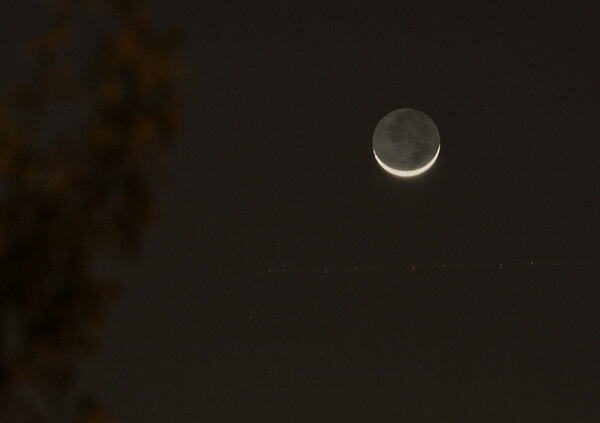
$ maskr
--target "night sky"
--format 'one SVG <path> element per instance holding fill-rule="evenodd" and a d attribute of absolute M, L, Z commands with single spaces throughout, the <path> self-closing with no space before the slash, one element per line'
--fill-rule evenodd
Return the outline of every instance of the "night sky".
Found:
<path fill-rule="evenodd" d="M 147 236 L 141 257 L 135 263 L 111 264 L 105 269 L 123 280 L 126 294 L 114 308 L 102 353 L 84 369 L 82 385 L 96 393 L 119 421 L 174 422 L 491 421 L 594 421 L 597 366 L 597 272 L 598 206 L 598 32 L 594 10 L 564 2 L 558 8 L 546 2 L 446 2 L 442 8 L 434 2 L 303 2 L 271 4 L 256 2 L 149 1 L 157 22 L 182 29 L 191 72 L 185 91 L 184 128 L 170 162 L 173 178 L 159 190 L 159 220 Z M 392 110 L 407 107 L 423 111 L 435 121 L 442 139 L 439 159 L 427 173 L 411 179 L 398 179 L 379 168 L 372 154 L 372 133 L 379 119 Z M 324 267 L 464 264 L 554 262 L 557 266 L 457 271 L 322 273 Z M 29 5 L 2 7 L 2 27 L 25 40 Z M 315 269 L 301 274 L 267 273 L 267 269 Z M 3 57 L 17 53 L 10 43 L 2 46 Z M 18 71 L 10 62 L 2 78 Z"/>
<path fill-rule="evenodd" d="M 409 5 L 367 6 L 352 2 L 344 5 L 259 7 L 236 5 L 180 10 L 194 17 L 188 28 L 190 53 L 196 67 L 188 134 L 181 146 L 176 189 L 165 204 L 177 245 L 187 244 L 191 255 L 206 257 L 219 268 L 239 265 L 350 263 L 356 261 L 386 261 L 492 260 L 529 257 L 574 258 L 590 254 L 595 236 L 597 184 L 593 175 L 597 162 L 594 126 L 597 92 L 595 41 L 597 33 L 587 12 L 566 7 L 555 10 L 535 5 L 513 7 L 486 5 L 440 9 L 415 1 Z M 398 180 L 379 170 L 371 154 L 371 135 L 378 120 L 391 110 L 407 106 L 424 111 L 438 124 L 443 146 L 437 165 L 426 175 L 413 181 Z"/>

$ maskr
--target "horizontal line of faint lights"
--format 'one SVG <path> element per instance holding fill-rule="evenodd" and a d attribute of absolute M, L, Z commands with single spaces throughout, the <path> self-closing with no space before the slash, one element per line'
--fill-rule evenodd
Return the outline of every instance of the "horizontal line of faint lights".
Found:
<path fill-rule="evenodd" d="M 395 271 L 407 271 L 411 272 L 431 270 L 450 271 L 464 271 L 476 269 L 491 269 L 504 270 L 536 266 L 534 267 L 555 267 L 576 266 L 584 263 L 564 262 L 560 263 L 546 260 L 544 261 L 512 262 L 484 263 L 472 264 L 460 264 L 462 263 L 423 265 L 413 264 L 382 266 L 380 265 L 331 266 L 313 267 L 283 267 L 279 268 L 273 267 L 269 267 L 264 270 L 267 273 L 321 273 L 326 274 L 338 272 L 362 272 Z"/>

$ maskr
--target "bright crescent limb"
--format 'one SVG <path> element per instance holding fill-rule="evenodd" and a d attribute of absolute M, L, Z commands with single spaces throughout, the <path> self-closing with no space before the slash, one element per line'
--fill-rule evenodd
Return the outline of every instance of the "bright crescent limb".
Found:
<path fill-rule="evenodd" d="M 435 155 L 431 161 L 424 166 L 420 168 L 415 170 L 407 171 L 397 170 L 392 168 L 381 161 L 374 150 L 373 151 L 375 157 L 380 166 L 385 170 L 390 173 L 397 176 L 405 177 L 409 177 L 418 175 L 428 170 L 435 162 L 438 156 L 440 151 L 441 145 L 440 145 Z"/>

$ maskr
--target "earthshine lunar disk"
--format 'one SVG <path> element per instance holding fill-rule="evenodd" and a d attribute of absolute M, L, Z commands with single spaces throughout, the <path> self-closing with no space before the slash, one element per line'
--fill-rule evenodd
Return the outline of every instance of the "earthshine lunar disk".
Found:
<path fill-rule="evenodd" d="M 373 152 L 376 160 L 383 169 L 394 175 L 402 177 L 416 176 L 426 171 L 435 163 L 440 151 L 440 138 L 438 130 L 433 120 L 423 113 L 414 109 L 405 108 L 393 111 L 384 116 L 376 126 L 373 136 Z"/>

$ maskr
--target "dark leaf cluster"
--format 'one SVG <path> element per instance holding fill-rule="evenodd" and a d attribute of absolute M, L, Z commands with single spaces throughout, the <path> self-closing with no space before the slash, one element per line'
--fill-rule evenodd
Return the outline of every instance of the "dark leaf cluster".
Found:
<path fill-rule="evenodd" d="M 33 81 L 27 86 L 11 90 L 0 103 L 0 422 L 103 422 L 109 420 L 93 400 L 71 401 L 76 365 L 79 359 L 93 353 L 101 337 L 108 307 L 118 293 L 118 283 L 98 274 L 94 263 L 104 255 L 135 254 L 154 213 L 153 188 L 165 175 L 167 154 L 179 126 L 178 89 L 185 67 L 180 56 L 178 38 L 171 30 L 157 30 L 138 2 L 125 1 L 88 3 L 53 1 L 52 27 L 33 44 L 37 72 Z M 76 25 L 83 13 L 106 23 L 106 29 L 96 35 L 84 55 L 79 40 L 90 35 Z M 58 106 L 64 120 L 43 126 L 39 116 L 51 115 Z M 85 58 L 83 66 L 77 63 L 81 57 Z"/>

